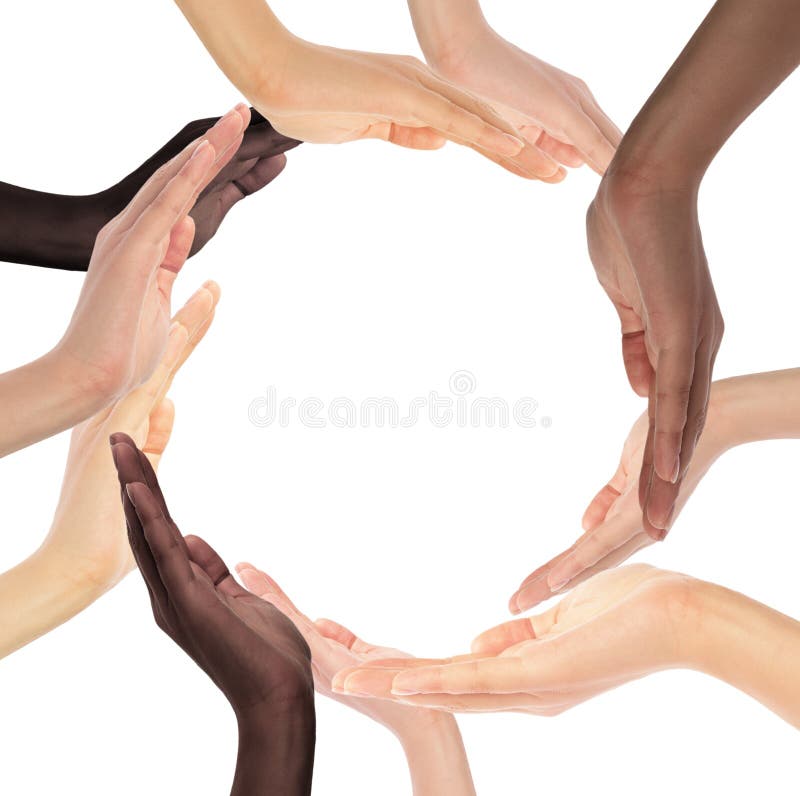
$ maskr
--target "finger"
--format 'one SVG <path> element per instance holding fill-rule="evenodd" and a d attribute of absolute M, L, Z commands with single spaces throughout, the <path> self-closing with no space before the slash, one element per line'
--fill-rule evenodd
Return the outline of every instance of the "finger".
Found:
<path fill-rule="evenodd" d="M 201 144 L 206 143 L 212 147 L 213 151 L 221 155 L 226 154 L 231 145 L 241 137 L 245 124 L 245 118 L 249 118 L 249 112 L 245 105 L 239 105 L 220 118 L 203 136 L 192 142 L 180 153 L 158 169 L 137 193 L 118 218 L 119 230 L 123 232 L 129 229 L 152 203 L 163 189 L 165 185 L 183 169 Z"/>
<path fill-rule="evenodd" d="M 675 483 L 680 473 L 680 445 L 687 419 L 689 406 L 692 394 L 696 352 L 690 348 L 685 347 L 677 349 L 668 349 L 659 355 L 656 371 L 654 435 L 653 448 L 655 474 L 664 481 Z"/>
<path fill-rule="evenodd" d="M 369 669 L 357 670 L 342 679 L 336 687 L 331 686 L 334 693 L 340 693 L 347 696 L 370 697 L 392 699 L 391 689 L 394 678 L 400 672 L 396 669 Z"/>
<path fill-rule="evenodd" d="M 681 476 L 685 474 L 693 457 L 697 443 L 704 429 L 710 393 L 713 367 L 716 351 L 711 351 L 709 345 L 704 343 L 697 352 L 690 399 L 687 411 L 687 419 L 680 445 L 680 465 L 679 472 Z"/>
<path fill-rule="evenodd" d="M 622 341 L 622 349 L 623 361 L 628 379 L 631 386 L 638 396 L 644 397 L 648 395 L 649 387 L 654 375 L 653 368 L 648 356 L 645 341 L 645 334 L 642 329 L 626 332 L 623 328 Z M 637 322 L 640 322 L 637 315 Z"/>
<path fill-rule="evenodd" d="M 251 564 L 244 562 L 237 565 L 236 569 L 245 584 L 251 592 L 263 598 L 274 595 L 287 604 L 288 608 L 294 613 L 304 617 L 306 621 L 310 621 L 294 604 L 275 580 L 265 572 L 259 570 Z"/>
<path fill-rule="evenodd" d="M 151 377 L 140 387 L 128 394 L 114 409 L 109 421 L 113 427 L 131 432 L 140 426 L 153 410 L 163 402 L 177 373 L 205 335 L 213 320 L 215 307 L 220 295 L 219 288 L 214 282 L 208 282 L 194 294 L 174 317 L 169 333 L 166 349 Z"/>
<path fill-rule="evenodd" d="M 344 693 L 345 685 L 349 678 L 363 671 L 375 671 L 389 674 L 392 681 L 395 675 L 410 668 L 421 668 L 426 666 L 437 665 L 447 662 L 446 659 L 387 658 L 386 658 L 363 662 L 356 666 L 352 666 L 342 669 L 335 673 L 331 681 L 331 688 L 336 693 Z M 377 676 L 374 682 L 378 681 Z"/>
<path fill-rule="evenodd" d="M 616 148 L 594 121 L 594 120 L 584 113 L 571 114 L 570 119 L 564 124 L 564 132 L 569 140 L 578 151 L 590 167 L 599 174 L 604 174 L 615 153 Z"/>
<path fill-rule="evenodd" d="M 197 564 L 208 577 L 212 584 L 221 592 L 231 597 L 246 596 L 250 593 L 235 580 L 224 561 L 214 549 L 201 538 L 193 535 L 187 535 L 185 540 L 188 551 L 189 560 Z"/>
<path fill-rule="evenodd" d="M 154 470 L 146 455 L 140 451 L 132 439 L 126 433 L 116 432 L 111 435 L 110 440 L 115 452 L 118 445 L 127 447 L 132 453 L 126 453 L 126 459 L 127 467 L 124 473 L 125 481 L 122 483 L 122 473 L 120 476 L 123 488 L 129 483 L 136 481 L 143 483 L 157 502 L 162 513 L 170 523 L 176 544 L 185 547 L 184 539 L 171 517 L 167 504 Z"/>
<path fill-rule="evenodd" d="M 535 147 L 546 153 L 555 160 L 563 165 L 576 168 L 584 164 L 584 159 L 571 143 L 560 140 L 547 132 L 541 125 L 534 123 L 527 123 L 523 121 L 518 125 L 518 129 L 524 140 L 530 143 Z"/>
<path fill-rule="evenodd" d="M 150 594 L 154 615 L 159 616 L 167 606 L 166 591 L 160 577 L 151 551 L 145 540 L 142 526 L 134 507 L 129 498 L 125 488 L 139 468 L 138 458 L 133 447 L 122 442 L 111 444 L 112 457 L 120 479 L 122 505 L 126 520 L 129 543 L 137 565 Z"/>
<path fill-rule="evenodd" d="M 584 110 L 592 119 L 596 125 L 601 131 L 614 149 L 617 149 L 623 138 L 623 133 L 610 117 L 604 111 L 590 90 L 587 87 L 584 91 L 585 98 L 581 103 Z"/>
<path fill-rule="evenodd" d="M 473 640 L 471 648 L 474 653 L 489 655 L 495 655 L 522 641 L 528 641 L 538 637 L 533 625 L 532 618 L 524 618 L 503 623 L 482 633 Z"/>
<path fill-rule="evenodd" d="M 639 516 L 635 518 L 626 513 L 621 513 L 584 535 L 569 555 L 565 556 L 548 574 L 547 581 L 551 593 L 558 592 L 582 572 L 595 564 L 625 543 L 640 530 Z"/>
<path fill-rule="evenodd" d="M 147 438 L 142 449 L 147 456 L 154 470 L 158 470 L 161 458 L 169 442 L 174 425 L 175 409 L 174 404 L 170 399 L 166 398 L 154 408 L 149 418 Z"/>
<path fill-rule="evenodd" d="M 610 509 L 621 495 L 621 490 L 614 484 L 624 480 L 624 474 L 620 468 L 614 478 L 597 493 L 587 508 L 582 519 L 582 526 L 585 531 L 590 531 L 594 529 L 604 521 Z"/>
<path fill-rule="evenodd" d="M 504 120 L 488 105 L 447 84 L 437 84 L 439 91 L 429 91 L 429 100 L 424 107 L 426 118 L 420 118 L 421 122 L 435 130 L 445 138 L 469 147 L 485 155 L 506 159 L 532 177 L 549 182 L 561 182 L 567 173 L 551 158 L 540 150 L 524 142 L 515 128 Z M 447 98 L 450 93 L 455 99 Z"/>
<path fill-rule="evenodd" d="M 108 421 L 111 427 L 133 433 L 141 427 L 155 407 L 159 405 L 165 394 L 167 385 L 185 347 L 189 337 L 187 329 L 179 323 L 173 323 L 169 331 L 165 351 L 153 372 L 146 382 L 123 398 L 113 409 Z"/>
<path fill-rule="evenodd" d="M 129 233 L 131 241 L 146 243 L 153 246 L 161 246 L 170 236 L 173 228 L 189 211 L 193 204 L 193 198 L 205 182 L 214 161 L 215 153 L 212 147 L 206 141 L 202 141 L 179 172 L 172 178 L 133 224 Z"/>
<path fill-rule="evenodd" d="M 572 579 L 560 590 L 549 596 L 560 596 L 575 588 L 598 573 L 612 569 L 618 566 L 644 547 L 653 544 L 653 540 L 646 532 L 641 532 L 614 550 L 594 565 L 586 569 Z"/>
<path fill-rule="evenodd" d="M 221 194 L 225 215 L 235 203 L 242 199 L 255 193 L 269 184 L 280 175 L 286 166 L 287 159 L 282 155 L 259 160 L 246 172 L 228 184 Z"/>
<path fill-rule="evenodd" d="M 374 125 L 368 137 L 376 137 L 406 148 L 421 150 L 437 150 L 446 144 L 446 138 L 434 130 L 428 127 L 414 127 L 402 125 L 387 121 L 384 125 Z"/>
<path fill-rule="evenodd" d="M 406 696 L 416 694 L 426 694 L 515 693 L 524 690 L 526 672 L 523 662 L 519 657 L 507 658 L 490 658 L 441 666 L 426 667 L 402 672 L 397 675 L 393 681 L 391 693 L 396 696 Z"/>
<path fill-rule="evenodd" d="M 393 701 L 405 706 L 454 713 L 471 713 L 512 712 L 517 711 L 545 715 L 552 715 L 569 707 L 573 703 L 553 705 L 551 697 L 544 701 L 540 696 L 525 693 L 503 694 L 487 693 L 489 694 L 424 694 L 401 697 L 394 697 Z"/>
<path fill-rule="evenodd" d="M 351 650 L 360 640 L 354 633 L 347 628 L 331 620 L 325 619 L 320 619 L 314 623 L 324 637 L 333 640 Z"/>
<path fill-rule="evenodd" d="M 369 644 L 361 639 L 346 627 L 332 620 L 322 618 L 317 620 L 313 623 L 323 637 L 341 644 L 356 654 L 361 655 L 367 654 L 376 649 L 375 645 Z"/>
<path fill-rule="evenodd" d="M 170 602 L 180 602 L 185 594 L 187 587 L 196 579 L 187 554 L 186 546 L 178 543 L 170 522 L 163 512 L 160 504 L 146 484 L 140 482 L 126 483 L 126 493 L 134 508 L 146 542 L 150 550 L 161 581 L 165 588 Z"/>
<path fill-rule="evenodd" d="M 205 337 L 215 318 L 215 310 L 220 297 L 220 288 L 215 282 L 209 281 L 196 293 L 175 317 L 187 329 L 188 338 L 179 355 L 161 386 L 157 397 L 163 400 L 171 388 L 174 378 Z"/>
<path fill-rule="evenodd" d="M 191 249 L 195 233 L 195 225 L 193 220 L 190 216 L 186 216 L 177 223 L 171 230 L 169 244 L 157 275 L 158 289 L 169 303 L 173 283 L 185 263 Z"/>
<path fill-rule="evenodd" d="M 242 142 L 236 154 L 237 160 L 249 160 L 255 158 L 261 159 L 270 158 L 280 155 L 300 145 L 300 141 L 287 137 L 275 130 L 269 122 L 256 111 L 251 110 L 251 121 L 244 133 Z"/>
<path fill-rule="evenodd" d="M 517 614 L 524 610 L 523 603 L 529 608 L 547 599 L 551 596 L 547 580 L 547 576 L 550 570 L 571 553 L 577 543 L 553 558 L 526 577 L 509 600 L 508 607 L 512 614 Z"/>

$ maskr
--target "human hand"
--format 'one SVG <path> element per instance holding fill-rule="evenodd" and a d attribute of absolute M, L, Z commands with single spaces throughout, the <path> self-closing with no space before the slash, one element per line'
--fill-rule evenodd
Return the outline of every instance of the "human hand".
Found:
<path fill-rule="evenodd" d="M 401 739 L 407 739 L 436 718 L 430 712 L 388 702 L 357 699 L 331 690 L 331 682 L 336 672 L 374 660 L 385 658 L 395 659 L 410 656 L 396 649 L 372 645 L 363 641 L 345 627 L 331 620 L 321 619 L 314 622 L 301 613 L 273 579 L 249 563 L 240 563 L 236 568 L 241 580 L 249 591 L 278 608 L 300 631 L 310 647 L 315 688 L 318 692 L 362 713 L 386 727 Z"/>
<path fill-rule="evenodd" d="M 226 696 L 240 721 L 290 715 L 294 710 L 302 714 L 313 702 L 313 687 L 308 646 L 297 629 L 278 609 L 250 593 L 236 582 L 219 556 L 206 542 L 195 536 L 183 537 L 169 512 L 154 471 L 145 455 L 125 433 L 113 433 L 111 437 L 112 452 L 120 483 L 130 545 L 151 597 L 156 622 L 209 676 Z"/>
<path fill-rule="evenodd" d="M 617 470 L 612 478 L 594 497 L 585 511 L 582 522 L 584 533 L 572 546 L 537 569 L 525 579 L 509 601 L 509 608 L 514 613 L 525 611 L 556 594 L 565 592 L 599 572 L 617 566 L 654 541 L 644 528 L 639 500 L 639 481 L 643 455 L 648 433 L 648 416 L 646 412 L 635 422 L 625 442 Z M 676 501 L 673 519 L 677 517 L 699 483 L 714 462 L 731 444 L 731 433 L 723 419 L 712 389 L 708 424 L 683 481 Z"/>
<path fill-rule="evenodd" d="M 171 288 L 191 248 L 195 225 L 188 214 L 199 195 L 236 153 L 249 117 L 247 107 L 239 106 L 224 117 L 199 141 L 195 142 L 157 171 L 138 193 L 123 212 L 103 228 L 99 234 L 85 282 L 69 327 L 53 353 L 59 364 L 59 369 L 95 398 L 94 411 L 142 383 L 152 373 L 164 350 L 169 325 Z"/>
<path fill-rule="evenodd" d="M 332 690 L 332 679 L 339 670 L 383 659 L 411 658 L 404 653 L 394 649 L 375 646 L 363 641 L 342 625 L 327 619 L 312 621 L 299 611 L 274 580 L 250 564 L 242 563 L 237 566 L 237 572 L 247 588 L 262 599 L 274 605 L 291 620 L 304 636 L 310 648 L 316 691 L 364 714 L 392 731 L 404 748 L 411 776 L 414 796 L 474 796 L 475 791 L 458 725 L 453 717 L 438 711 L 404 705 L 386 700 L 363 699 Z"/>
<path fill-rule="evenodd" d="M 166 395 L 175 375 L 205 334 L 212 321 L 219 294 L 217 285 L 210 282 L 203 286 L 175 316 L 166 350 L 159 365 L 146 383 L 74 429 L 59 501 L 49 533 L 37 551 L 15 567 L 0 576 L 0 604 L 16 606 L 13 615 L 0 624 L 0 658 L 11 653 L 76 615 L 121 580 L 132 567 L 133 560 L 125 533 L 125 524 L 119 501 L 119 484 L 107 448 L 109 434 L 116 429 L 124 429 L 142 446 L 155 469 L 167 445 L 173 425 L 174 409 Z"/>
<path fill-rule="evenodd" d="M 639 485 L 644 531 L 655 540 L 664 539 L 674 517 L 677 498 L 705 424 L 714 362 L 725 329 L 702 245 L 697 215 L 696 190 L 647 183 L 607 173 L 586 217 L 590 256 L 600 282 L 617 310 L 621 322 L 623 359 L 631 386 L 640 396 L 648 396 L 648 434 L 644 445 Z"/>
<path fill-rule="evenodd" d="M 695 642 L 694 580 L 683 575 L 659 570 L 647 565 L 632 565 L 599 574 L 577 587 L 558 604 L 539 616 L 514 620 L 488 630 L 473 641 L 472 654 L 449 659 L 378 661 L 356 669 L 345 670 L 334 677 L 334 688 L 414 705 L 453 711 L 514 711 L 553 716 L 598 694 L 658 670 L 694 664 Z"/>
<path fill-rule="evenodd" d="M 500 36 L 489 25 L 481 24 L 462 41 L 450 42 L 446 57 L 432 62 L 435 70 L 446 79 L 483 97 L 517 128 L 525 139 L 559 163 L 573 167 L 586 163 L 601 176 L 608 166 L 622 137 L 622 133 L 603 111 L 587 86 L 583 81 L 531 55 Z"/>
<path fill-rule="evenodd" d="M 195 234 L 189 257 L 195 255 L 215 234 L 227 214 L 236 203 L 266 186 L 282 172 L 286 162 L 284 153 L 298 146 L 300 142 L 278 133 L 260 113 L 251 109 L 250 122 L 244 130 L 241 144 L 231 159 L 201 192 L 189 214 L 195 223 Z M 138 169 L 119 183 L 100 195 L 105 222 L 122 211 L 147 178 L 158 168 L 211 129 L 218 122 L 219 118 L 205 118 L 189 123 Z"/>
<path fill-rule="evenodd" d="M 469 147 L 519 176 L 551 182 L 560 182 L 566 173 L 548 154 L 524 142 L 515 128 L 485 102 L 438 77 L 423 63 L 412 57 L 345 50 L 311 44 L 291 37 L 286 45 L 279 85 L 271 72 L 261 82 L 245 92 L 255 106 L 270 119 L 276 129 L 293 138 L 316 143 L 340 143 L 373 137 L 416 149 L 437 149 L 449 140 Z"/>
<path fill-rule="evenodd" d="M 208 282 L 196 292 L 173 318 L 166 350 L 154 372 L 144 384 L 75 428 L 72 433 L 68 458 L 59 502 L 50 532 L 39 553 L 59 559 L 79 582 L 92 584 L 102 592 L 111 587 L 132 569 L 134 562 L 125 530 L 125 523 L 119 500 L 119 484 L 115 469 L 108 457 L 108 437 L 114 431 L 124 431 L 141 447 L 155 471 L 169 441 L 174 420 L 174 405 L 166 396 L 177 373 L 201 341 L 212 324 L 221 292 L 215 282 Z"/>

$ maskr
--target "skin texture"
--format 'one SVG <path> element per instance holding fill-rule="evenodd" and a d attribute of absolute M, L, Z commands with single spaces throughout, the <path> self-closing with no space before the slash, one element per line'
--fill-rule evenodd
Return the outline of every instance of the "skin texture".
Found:
<path fill-rule="evenodd" d="M 117 468 L 130 545 L 148 591 L 156 624 L 204 670 L 229 701 L 239 724 L 239 754 L 231 793 L 237 796 L 257 794 L 310 794 L 315 740 L 315 717 L 309 647 L 296 628 L 278 609 L 247 591 L 235 581 L 220 557 L 206 542 L 195 536 L 183 537 L 170 514 L 155 474 L 147 458 L 125 433 L 114 433 L 110 439 L 114 463 Z"/>
<path fill-rule="evenodd" d="M 481 96 L 517 127 L 526 140 L 561 164 L 572 167 L 586 163 L 599 174 L 604 173 L 623 135 L 603 111 L 584 82 L 522 50 L 500 36 L 488 25 L 477 0 L 409 0 L 409 6 L 419 42 L 428 63 L 440 76 Z"/>
<path fill-rule="evenodd" d="M 87 271 L 96 237 L 102 228 L 122 211 L 155 171 L 180 153 L 196 139 L 205 134 L 218 122 L 218 117 L 192 121 L 131 174 L 113 186 L 97 194 L 85 196 L 59 195 L 30 190 L 0 182 L 0 215 L 4 220 L 0 233 L 0 260 L 66 270 Z M 189 214 L 194 221 L 195 231 L 190 256 L 198 252 L 215 234 L 226 215 L 238 201 L 268 185 L 285 167 L 284 153 L 300 143 L 281 135 L 258 112 L 253 112 L 239 148 L 231 159 L 202 191 Z"/>
<path fill-rule="evenodd" d="M 600 282 L 617 310 L 621 322 L 623 359 L 631 386 L 640 395 L 648 397 L 649 428 L 642 461 L 639 495 L 647 534 L 657 540 L 664 539 L 674 517 L 676 500 L 705 423 L 714 361 L 725 330 L 703 247 L 697 211 L 697 197 L 704 173 L 731 133 L 800 63 L 800 5 L 792 0 L 722 0 L 716 4 L 635 119 L 619 147 L 586 217 L 590 255 Z"/>
<path fill-rule="evenodd" d="M 4 410 L 0 428 L 0 455 L 5 455 L 74 426 L 149 379 L 165 350 L 170 322 L 172 286 L 192 247 L 195 223 L 188 214 L 201 193 L 235 156 L 250 118 L 248 109 L 241 104 L 221 119 L 213 128 L 154 173 L 123 211 L 99 232 L 84 284 L 68 328 L 57 345 L 41 358 L 0 376 L 0 402 Z"/>
<path fill-rule="evenodd" d="M 113 430 L 122 429 L 141 445 L 153 468 L 157 468 L 169 440 L 174 420 L 174 406 L 166 396 L 175 375 L 202 339 L 212 322 L 219 295 L 219 287 L 211 281 L 198 290 L 175 316 L 166 349 L 160 363 L 148 381 L 73 430 L 60 498 L 49 533 L 37 551 L 11 570 L 0 575 L 0 657 L 7 655 L 73 617 L 118 583 L 133 567 L 134 562 L 127 539 L 125 522 L 119 499 L 119 485 L 115 469 L 108 453 L 108 437 Z"/>
<path fill-rule="evenodd" d="M 566 173 L 548 153 L 526 142 L 514 126 L 487 103 L 437 75 L 419 60 L 406 56 L 353 51 L 313 44 L 290 34 L 263 0 L 232 0 L 223 4 L 210 4 L 201 0 L 176 0 L 179 7 L 221 69 L 254 106 L 269 118 L 277 131 L 293 138 L 316 143 L 339 143 L 371 138 L 417 149 L 437 149 L 448 140 L 465 145 L 521 177 L 559 183 Z"/>
<path fill-rule="evenodd" d="M 587 508 L 583 518 L 584 534 L 569 548 L 530 574 L 511 597 L 509 607 L 514 614 L 529 609 L 556 593 L 564 593 L 598 572 L 618 565 L 654 541 L 643 525 L 639 501 L 641 464 L 648 433 L 648 417 L 645 413 L 635 423 L 625 444 L 617 470 L 611 479 L 596 495 Z M 718 458 L 733 447 L 760 440 L 800 437 L 800 368 L 733 378 L 712 384 L 707 425 L 682 484 L 675 508 L 676 518 L 706 473 Z"/>
<path fill-rule="evenodd" d="M 604 572 L 583 583 L 558 604 L 541 615 L 506 622 L 477 636 L 470 654 L 447 659 L 380 661 L 336 674 L 333 689 L 448 711 L 479 712 L 509 711 L 552 716 L 625 683 L 665 669 L 690 668 L 714 676 L 751 695 L 792 724 L 800 728 L 800 690 L 797 686 L 796 663 L 800 650 L 800 623 L 738 593 L 682 575 L 639 564 Z"/>
<path fill-rule="evenodd" d="M 255 595 L 277 607 L 302 633 L 311 650 L 314 685 L 318 692 L 362 713 L 387 728 L 398 738 L 405 752 L 411 777 L 414 796 L 474 796 L 475 791 L 462 739 L 455 718 L 438 711 L 416 708 L 381 700 L 364 700 L 332 691 L 332 678 L 341 669 L 380 659 L 405 657 L 412 658 L 397 650 L 373 645 L 362 640 L 345 627 L 331 620 L 321 619 L 313 622 L 296 607 L 272 578 L 247 562 L 237 565 L 237 571 L 245 586 Z"/>

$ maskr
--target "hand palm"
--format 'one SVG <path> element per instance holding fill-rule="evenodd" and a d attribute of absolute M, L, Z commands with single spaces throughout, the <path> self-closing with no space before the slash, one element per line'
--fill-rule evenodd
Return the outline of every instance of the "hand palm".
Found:
<path fill-rule="evenodd" d="M 273 579 L 248 564 L 240 564 L 237 569 L 245 585 L 257 595 L 256 599 L 270 603 L 278 608 L 300 631 L 311 649 L 312 668 L 315 688 L 318 692 L 367 716 L 385 726 L 400 736 L 409 728 L 418 725 L 422 718 L 419 709 L 383 700 L 367 700 L 333 691 L 332 684 L 335 675 L 342 670 L 385 659 L 412 659 L 411 655 L 395 649 L 368 644 L 338 623 L 325 619 L 312 622 L 306 615 L 302 614 Z"/>

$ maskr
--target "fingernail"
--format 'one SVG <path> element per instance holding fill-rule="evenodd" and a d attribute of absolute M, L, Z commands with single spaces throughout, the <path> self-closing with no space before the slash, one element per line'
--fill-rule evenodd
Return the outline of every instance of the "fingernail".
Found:
<path fill-rule="evenodd" d="M 410 690 L 398 687 L 392 687 L 391 694 L 397 696 L 410 696 L 416 694 L 417 692 L 413 690 Z"/>
<path fill-rule="evenodd" d="M 504 140 L 508 143 L 510 147 L 513 147 L 513 152 L 509 147 L 508 153 L 510 155 L 519 154 L 525 146 L 524 141 L 512 135 L 504 133 L 503 136 Z"/>
<path fill-rule="evenodd" d="M 135 509 L 136 505 L 136 501 L 133 493 L 131 488 L 133 484 L 129 483 L 125 485 L 125 490 L 128 497 Z"/>
<path fill-rule="evenodd" d="M 348 696 L 361 697 L 361 698 L 366 697 L 372 696 L 369 693 L 349 688 L 345 688 L 341 693 L 342 693 Z"/>
<path fill-rule="evenodd" d="M 562 589 L 569 583 L 569 579 L 562 579 L 557 582 L 552 584 L 548 580 L 548 586 L 550 589 L 552 595 L 558 592 Z"/>
<path fill-rule="evenodd" d="M 210 146 L 209 142 L 204 138 L 195 149 L 191 156 L 190 160 L 194 160 L 196 158 Z"/>

